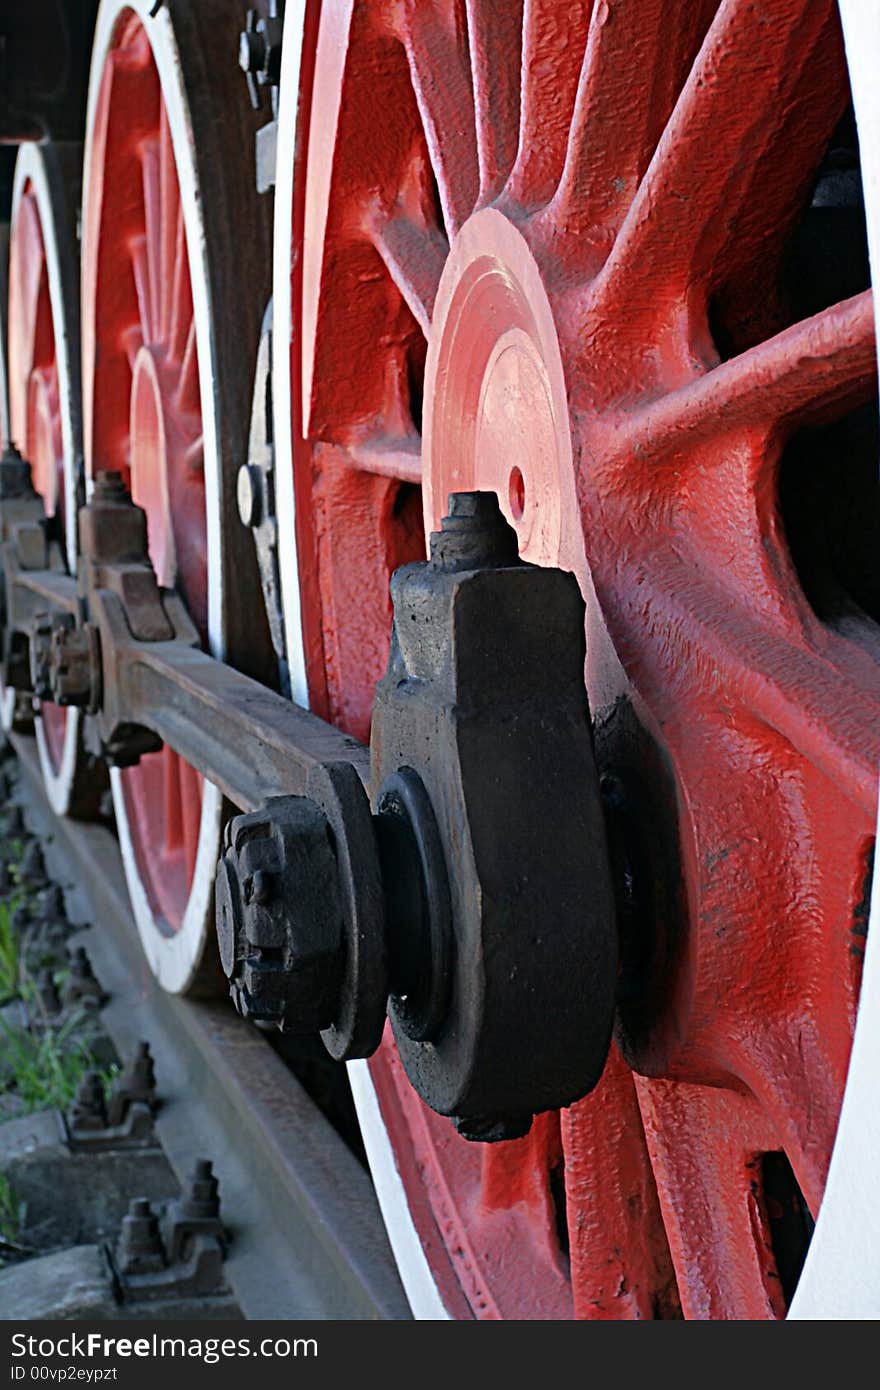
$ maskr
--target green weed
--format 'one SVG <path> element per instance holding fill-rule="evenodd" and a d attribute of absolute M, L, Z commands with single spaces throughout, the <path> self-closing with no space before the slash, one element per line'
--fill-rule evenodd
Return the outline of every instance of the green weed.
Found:
<path fill-rule="evenodd" d="M 21 1211 L 19 1203 L 15 1197 L 7 1178 L 0 1173 L 0 1240 L 13 1244 L 17 1241 L 21 1219 Z"/>
<path fill-rule="evenodd" d="M 6 1177 L 0 1173 L 0 1269 L 7 1263 L 7 1257 L 19 1258 L 28 1252 L 19 1243 L 19 1235 L 24 1215 L 23 1205 L 18 1202 Z"/>
<path fill-rule="evenodd" d="M 0 902 L 0 1006 L 10 1001 L 18 993 L 19 973 L 19 964 L 18 949 L 11 923 L 12 912 L 14 903 Z"/>
<path fill-rule="evenodd" d="M 0 1018 L 0 1055 L 3 1061 L 2 1089 L 14 1092 L 20 1104 L 19 1113 L 28 1113 L 47 1108 L 66 1108 L 73 1101 L 77 1088 L 85 1073 L 95 1068 L 95 1062 L 86 1040 L 75 1035 L 83 1020 L 82 1014 L 74 1014 L 57 1029 L 49 1028 L 33 1032 L 12 1027 Z M 112 1078 L 109 1071 L 102 1078 L 106 1086 Z"/>

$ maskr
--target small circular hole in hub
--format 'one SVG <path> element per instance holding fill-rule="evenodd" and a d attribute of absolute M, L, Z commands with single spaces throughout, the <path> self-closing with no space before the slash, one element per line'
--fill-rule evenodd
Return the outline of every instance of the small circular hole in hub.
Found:
<path fill-rule="evenodd" d="M 525 485 L 523 475 L 519 467 L 514 466 L 510 474 L 508 495 L 511 512 L 515 521 L 520 521 L 523 517 L 525 506 Z"/>

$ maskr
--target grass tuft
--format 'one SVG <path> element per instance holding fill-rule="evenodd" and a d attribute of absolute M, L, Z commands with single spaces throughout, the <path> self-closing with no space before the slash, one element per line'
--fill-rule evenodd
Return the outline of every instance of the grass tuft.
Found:
<path fill-rule="evenodd" d="M 75 1035 L 83 1020 L 82 1014 L 74 1014 L 59 1027 L 32 1032 L 12 1027 L 0 1018 L 0 1050 L 3 1054 L 5 1077 L 2 1089 L 15 1093 L 18 1103 L 18 1113 L 25 1114 L 47 1108 L 65 1109 L 73 1101 L 78 1085 L 87 1071 L 95 1069 L 95 1060 L 86 1040 Z M 113 1068 L 101 1073 L 105 1088 L 112 1082 Z"/>
<path fill-rule="evenodd" d="M 0 902 L 0 1007 L 14 998 L 18 992 L 19 960 L 17 943 L 12 929 L 11 920 L 14 903 Z"/>

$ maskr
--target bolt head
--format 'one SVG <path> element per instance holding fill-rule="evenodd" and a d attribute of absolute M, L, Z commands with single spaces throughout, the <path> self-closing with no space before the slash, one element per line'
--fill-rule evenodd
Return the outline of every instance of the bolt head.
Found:
<path fill-rule="evenodd" d="M 240 37 L 239 58 L 239 66 L 244 73 L 254 74 L 259 72 L 265 60 L 266 43 L 263 33 L 256 29 L 241 31 Z"/>
<path fill-rule="evenodd" d="M 263 519 L 263 484 L 261 472 L 255 465 L 245 464 L 240 467 L 237 478 L 236 496 L 239 513 L 243 525 L 250 527 L 258 527 Z"/>
<path fill-rule="evenodd" d="M 282 797 L 257 813 L 234 818 L 229 827 L 225 852 L 219 864 L 215 890 L 216 925 L 221 962 L 230 983 L 230 991 L 240 1012 L 256 1021 L 268 1022 L 295 1033 L 312 1033 L 327 1025 L 342 971 L 342 913 L 336 860 L 327 832 L 326 818 L 314 803 L 302 797 Z"/>

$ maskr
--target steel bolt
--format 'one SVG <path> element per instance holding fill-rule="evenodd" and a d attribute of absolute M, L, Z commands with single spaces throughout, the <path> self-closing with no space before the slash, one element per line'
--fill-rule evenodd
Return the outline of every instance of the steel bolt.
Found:
<path fill-rule="evenodd" d="M 496 493 L 488 492 L 463 492 L 449 495 L 448 514 L 442 519 L 441 530 L 430 536 L 430 564 L 434 570 L 451 571 L 515 566 L 519 563 L 517 534 L 502 514 Z"/>
<path fill-rule="evenodd" d="M 303 797 L 276 798 L 263 810 L 232 819 L 225 832 L 225 851 L 218 867 L 215 898 L 217 930 L 221 961 L 237 1008 L 245 1017 L 276 1025 L 296 1034 L 315 1033 L 329 1023 L 342 968 L 342 919 L 337 866 L 325 816 L 314 803 Z"/>
<path fill-rule="evenodd" d="M 187 1192 L 177 1207 L 177 1212 L 180 1217 L 199 1219 L 209 1219 L 218 1218 L 220 1211 L 219 1188 L 218 1178 L 214 1175 L 212 1161 L 205 1159 L 197 1159 L 191 1176 Z"/>
<path fill-rule="evenodd" d="M 138 1045 L 134 1056 L 114 1080 L 108 1107 L 108 1124 L 116 1126 L 123 1123 L 130 1105 L 137 1103 L 148 1106 L 151 1110 L 156 1108 L 156 1089 L 154 1065 L 148 1042 L 141 1041 Z"/>
<path fill-rule="evenodd" d="M 122 474 L 119 470 L 101 470 L 95 475 L 91 501 L 114 501 L 127 502 L 131 499 Z"/>
<path fill-rule="evenodd" d="M 159 1229 L 158 1219 L 146 1197 L 132 1199 L 127 1215 L 123 1218 L 121 1231 L 116 1250 L 116 1261 L 119 1272 L 125 1275 L 155 1273 L 165 1268 L 165 1253 Z"/>
<path fill-rule="evenodd" d="M 71 614 L 60 615 L 53 626 L 50 638 L 50 680 L 53 701 L 62 707 L 77 706 L 95 712 L 99 702 L 100 669 L 97 631 L 91 624 L 77 625 Z"/>
<path fill-rule="evenodd" d="M 106 1127 L 107 1119 L 103 1085 L 98 1071 L 90 1070 L 83 1077 L 77 1089 L 69 1116 L 72 1129 L 93 1131 L 102 1130 Z"/>
<path fill-rule="evenodd" d="M 278 84 L 280 73 L 282 26 L 280 19 L 274 15 L 262 17 L 254 10 L 249 10 L 246 17 L 246 29 L 240 33 L 239 48 L 239 66 L 246 76 L 251 102 L 254 109 L 259 109 L 260 101 L 259 86 Z"/>
<path fill-rule="evenodd" d="M 245 73 L 257 74 L 262 68 L 265 61 L 266 51 L 266 42 L 264 33 L 257 28 L 250 27 L 240 33 L 239 64 L 241 70 Z M 256 17 L 256 11 L 249 11 L 247 21 L 249 25 Z"/>
<path fill-rule="evenodd" d="M 164 1222 L 165 1236 L 169 1262 L 173 1263 L 186 1258 L 191 1240 L 197 1236 L 214 1238 L 221 1252 L 226 1252 L 227 1236 L 220 1217 L 219 1185 L 210 1160 L 197 1159 L 189 1181 L 181 1196 L 168 1205 Z"/>

